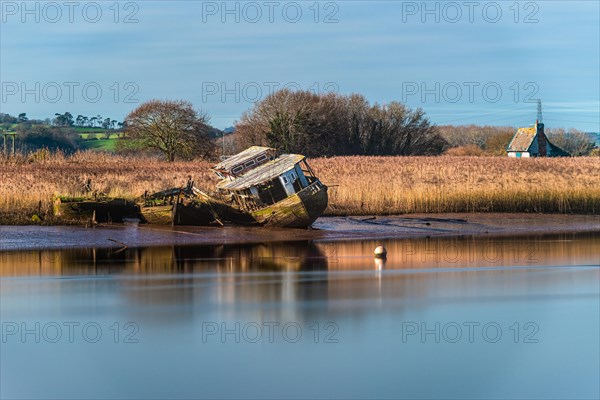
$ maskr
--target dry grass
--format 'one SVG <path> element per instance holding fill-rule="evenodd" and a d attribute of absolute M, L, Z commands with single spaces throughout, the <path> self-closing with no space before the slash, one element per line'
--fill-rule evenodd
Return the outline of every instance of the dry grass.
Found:
<path fill-rule="evenodd" d="M 600 210 L 600 161 L 596 158 L 568 158 L 512 159 L 505 157 L 339 157 L 328 159 L 317 159 L 312 162 L 316 174 L 328 185 L 339 185 L 331 189 L 329 213 L 342 215 L 456 212 L 530 212 L 599 214 Z"/>
<path fill-rule="evenodd" d="M 146 190 L 153 192 L 167 188 L 185 185 L 188 175 L 193 175 L 197 187 L 209 190 L 218 181 L 209 168 L 213 164 L 205 161 L 168 163 L 158 159 L 148 158 L 126 157 L 88 151 L 66 157 L 59 153 L 37 159 L 30 156 L 8 160 L 0 158 L 0 224 L 31 223 L 32 214 L 40 215 L 49 223 L 54 223 L 51 217 L 52 197 L 58 194 L 77 197 L 85 195 L 84 184 L 88 177 L 92 182 L 92 188 L 95 192 L 105 194 L 110 197 L 120 197 L 132 199 L 142 195 Z"/>
<path fill-rule="evenodd" d="M 335 157 L 313 159 L 310 164 L 324 183 L 331 186 L 329 214 L 342 215 L 418 213 L 437 212 L 547 212 L 600 214 L 600 158 L 526 159 L 510 159 L 506 157 Z M 210 192 L 217 180 L 209 169 L 212 163 L 204 161 L 168 163 L 157 159 L 116 156 L 100 153 L 85 152 L 66 157 L 60 154 L 0 160 L 0 224 L 30 223 L 33 213 L 42 216 L 46 223 L 56 223 L 49 215 L 52 197 L 57 194 L 73 196 L 83 195 L 84 181 L 90 177 L 94 190 L 115 197 L 134 198 L 143 194 L 145 190 L 154 191 L 185 184 L 188 175 L 192 175 L 199 188 Z"/>

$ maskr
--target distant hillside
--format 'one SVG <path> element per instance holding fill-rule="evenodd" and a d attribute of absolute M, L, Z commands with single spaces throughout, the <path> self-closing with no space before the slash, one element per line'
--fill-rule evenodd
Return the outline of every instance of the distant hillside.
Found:
<path fill-rule="evenodd" d="M 210 126 L 209 127 L 209 136 L 213 138 L 217 138 L 222 136 L 223 135 L 223 131 L 220 130 L 220 129 Z"/>

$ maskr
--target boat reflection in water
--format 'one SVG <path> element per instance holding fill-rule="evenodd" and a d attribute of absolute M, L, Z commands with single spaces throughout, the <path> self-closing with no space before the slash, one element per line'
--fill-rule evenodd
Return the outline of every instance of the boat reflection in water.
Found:
<path fill-rule="evenodd" d="M 221 305 L 268 304 L 286 305 L 286 310 L 293 306 L 305 313 L 315 311 L 336 314 L 350 308 L 355 312 L 372 307 L 369 301 L 385 299 L 384 306 L 398 311 L 416 301 L 433 300 L 443 293 L 463 293 L 472 291 L 491 280 L 501 281 L 510 280 L 511 290 L 524 295 L 532 294 L 527 281 L 517 278 L 515 274 L 536 273 L 537 268 L 551 266 L 596 265 L 600 248 L 597 234 L 543 236 L 484 238 L 434 238 L 409 240 L 357 241 L 303 241 L 232 245 L 151 247 L 145 248 L 49 250 L 1 253 L 0 272 L 1 276 L 103 276 L 109 280 L 92 281 L 95 287 L 109 290 L 123 302 L 122 306 L 133 304 L 180 306 L 187 311 L 186 302 L 203 309 Z M 384 244 L 388 251 L 387 259 L 373 258 L 372 251 L 378 244 Z M 318 309 L 304 307 L 306 302 L 331 302 L 335 306 Z M 536 277 L 550 284 L 558 275 L 544 276 L 540 271 Z M 439 288 L 436 283 L 440 272 L 444 273 L 444 286 Z M 172 315 L 174 310 L 165 308 L 165 313 Z M 503 287 L 498 287 L 497 294 L 502 294 Z M 270 312 L 281 307 L 269 307 Z"/>
<path fill-rule="evenodd" d="M 78 336 L 74 342 L 22 341 L 16 333 L 2 343 L 2 398 L 70 398 L 73 392 L 98 398 L 306 398 L 466 398 L 557 398 L 598 398 L 599 275 L 600 234 L 581 234 L 498 238 L 470 238 L 370 241 L 302 241 L 238 245 L 11 252 L 0 252 L 0 309 L 3 321 L 14 329 L 55 326 L 96 324 L 105 333 L 101 341 L 92 344 Z M 382 243 L 388 250 L 387 260 L 373 259 L 373 249 Z M 499 336 L 482 334 L 488 324 L 501 329 Z M 69 367 L 69 385 L 64 384 L 64 369 L 56 368 L 57 362 Z M 124 334 L 134 334 L 135 343 L 123 343 Z M 120 343 L 113 340 L 115 326 L 120 327 Z M 466 323 L 477 329 L 471 342 Z M 274 326 L 274 337 L 266 327 Z"/>

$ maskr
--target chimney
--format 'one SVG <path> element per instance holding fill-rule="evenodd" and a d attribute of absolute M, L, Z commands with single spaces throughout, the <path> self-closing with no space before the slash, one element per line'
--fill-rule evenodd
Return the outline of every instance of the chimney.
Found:
<path fill-rule="evenodd" d="M 536 134 L 538 143 L 539 155 L 541 157 L 546 157 L 547 155 L 547 139 L 544 132 L 544 124 L 536 121 Z"/>

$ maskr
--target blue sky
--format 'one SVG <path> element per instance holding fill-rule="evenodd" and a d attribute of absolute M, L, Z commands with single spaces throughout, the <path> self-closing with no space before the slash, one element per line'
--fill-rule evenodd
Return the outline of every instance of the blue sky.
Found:
<path fill-rule="evenodd" d="M 257 100 L 279 87 L 301 88 L 318 92 L 363 93 L 371 102 L 386 103 L 397 99 L 413 108 L 422 107 L 434 124 L 483 124 L 524 126 L 536 122 L 536 99 L 543 99 L 544 121 L 548 127 L 573 127 L 588 131 L 600 131 L 600 14 L 599 1 L 472 2 L 350 1 L 303 1 L 211 2 L 194 1 L 74 2 L 1 2 L 0 51 L 1 111 L 12 114 L 26 112 L 30 118 L 44 118 L 63 111 L 91 116 L 98 114 L 120 120 L 141 102 L 152 98 L 188 100 L 211 116 L 211 123 L 221 129 L 230 125 Z"/>

